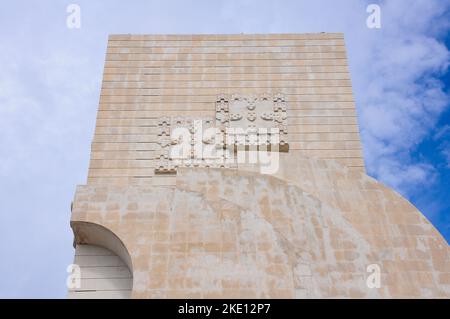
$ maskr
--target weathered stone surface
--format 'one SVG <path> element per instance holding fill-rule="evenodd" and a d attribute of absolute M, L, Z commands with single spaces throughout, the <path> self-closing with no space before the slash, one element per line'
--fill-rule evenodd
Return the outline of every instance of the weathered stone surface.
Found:
<path fill-rule="evenodd" d="M 259 35 L 208 35 L 190 36 L 118 35 L 110 37 L 102 91 L 87 185 L 78 186 L 73 203 L 71 223 L 77 244 L 102 246 L 121 258 L 133 275 L 131 298 L 381 298 L 450 297 L 450 250 L 448 244 L 423 215 L 404 198 L 365 174 L 342 34 L 319 34 Z M 279 152 L 279 169 L 271 174 L 261 174 L 259 165 L 248 163 L 218 168 L 179 166 L 168 174 L 158 172 L 158 159 L 169 121 L 179 118 L 217 119 L 217 98 L 221 95 L 257 96 L 283 94 L 286 101 L 286 138 L 289 148 Z M 372 288 L 368 282 L 374 264 L 380 271 L 380 288 Z M 129 289 L 128 283 L 102 283 L 102 288 L 117 284 Z M 254 121 L 249 108 L 245 114 L 247 124 Z"/>

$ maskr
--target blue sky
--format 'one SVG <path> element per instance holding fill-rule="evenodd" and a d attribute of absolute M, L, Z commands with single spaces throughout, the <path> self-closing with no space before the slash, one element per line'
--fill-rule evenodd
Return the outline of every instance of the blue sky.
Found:
<path fill-rule="evenodd" d="M 427 216 L 449 242 L 450 235 L 450 111 L 448 66 L 450 59 L 449 13 L 450 2 L 441 0 L 347 1 L 160 1 L 23 1 L 2 2 L 0 6 L 0 246 L 1 264 L 0 297 L 65 298 L 66 267 L 73 259 L 72 234 L 69 226 L 70 208 L 76 185 L 85 183 L 98 101 L 108 33 L 265 33 L 344 32 L 368 173 L 403 194 Z M 365 22 L 368 15 L 366 8 L 370 2 L 381 5 L 382 29 L 368 29 Z M 81 7 L 81 29 L 66 28 L 66 8 L 73 2 Z"/>

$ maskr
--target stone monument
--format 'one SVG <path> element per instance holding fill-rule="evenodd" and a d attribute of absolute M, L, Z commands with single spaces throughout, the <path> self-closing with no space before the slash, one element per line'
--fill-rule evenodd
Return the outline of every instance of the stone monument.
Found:
<path fill-rule="evenodd" d="M 81 274 L 79 284 L 69 289 L 69 298 L 389 298 L 450 297 L 450 264 L 448 244 L 424 216 L 402 196 L 366 175 L 343 35 L 338 33 L 314 34 L 212 35 L 110 35 L 87 182 L 78 186 L 72 206 L 71 226 L 74 232 L 75 262 Z"/>

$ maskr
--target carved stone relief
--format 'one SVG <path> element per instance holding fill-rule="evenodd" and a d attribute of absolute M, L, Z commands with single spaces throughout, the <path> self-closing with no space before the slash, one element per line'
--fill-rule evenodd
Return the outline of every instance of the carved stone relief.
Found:
<path fill-rule="evenodd" d="M 177 117 L 171 118 L 163 117 L 157 120 L 157 126 L 158 137 L 157 141 L 156 160 L 155 174 L 175 174 L 178 167 L 232 167 L 232 164 L 225 164 L 224 155 L 215 155 L 217 149 L 222 148 L 223 142 L 218 140 L 214 131 L 208 130 L 210 128 L 215 128 L 215 120 L 211 118 Z"/>
<path fill-rule="evenodd" d="M 267 94 L 255 95 L 247 95 L 233 94 L 230 99 L 226 95 L 221 95 L 217 98 L 216 105 L 216 125 L 224 132 L 229 128 L 236 128 L 242 129 L 248 132 L 246 140 L 251 139 L 251 135 L 255 133 L 248 129 L 268 129 L 268 139 L 266 143 L 268 146 L 270 143 L 270 129 L 277 128 L 279 132 L 277 137 L 278 141 L 279 151 L 283 152 L 287 152 L 289 148 L 287 137 L 287 104 L 283 94 L 278 93 L 274 95 Z M 236 139 L 236 145 L 246 144 L 242 139 Z M 228 139 L 229 143 L 232 139 Z"/>
<path fill-rule="evenodd" d="M 175 174 L 178 167 L 234 167 L 235 163 L 228 161 L 230 152 L 235 152 L 237 147 L 250 147 L 251 145 L 266 146 L 268 150 L 273 151 L 276 144 L 276 151 L 284 152 L 288 151 L 287 130 L 287 110 L 285 98 L 282 94 L 241 95 L 235 94 L 230 97 L 223 95 L 218 96 L 216 102 L 216 120 L 209 118 L 177 117 L 162 117 L 157 120 L 157 143 L 156 158 L 157 162 L 155 170 L 155 174 Z M 182 129 L 183 134 L 177 134 L 178 129 Z M 214 127 L 218 130 L 207 130 Z M 217 156 L 213 149 L 217 150 Z M 184 148 L 180 145 L 189 146 Z"/>

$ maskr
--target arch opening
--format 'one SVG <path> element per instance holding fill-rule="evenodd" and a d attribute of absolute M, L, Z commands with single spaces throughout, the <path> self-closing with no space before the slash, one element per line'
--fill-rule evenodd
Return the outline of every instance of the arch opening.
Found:
<path fill-rule="evenodd" d="M 125 299 L 130 298 L 132 293 L 133 277 L 131 258 L 125 246 L 119 238 L 111 231 L 105 227 L 94 223 L 84 222 L 72 222 L 71 225 L 75 236 L 74 243 L 75 251 L 74 264 L 78 266 L 80 279 L 75 287 L 69 288 L 68 298 L 82 299 L 89 298 L 114 298 Z"/>

